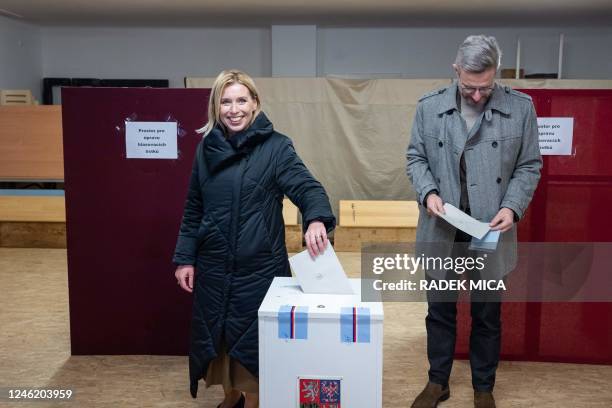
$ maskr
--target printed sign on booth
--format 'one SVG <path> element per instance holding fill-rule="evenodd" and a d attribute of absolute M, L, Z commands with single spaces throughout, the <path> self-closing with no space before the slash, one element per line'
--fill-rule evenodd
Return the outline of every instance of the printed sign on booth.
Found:
<path fill-rule="evenodd" d="M 573 130 L 574 117 L 537 117 L 538 127 L 540 151 L 542 155 L 572 155 Z"/>
<path fill-rule="evenodd" d="M 177 159 L 177 122 L 137 122 L 125 121 L 126 137 L 126 158 L 151 159 Z"/>

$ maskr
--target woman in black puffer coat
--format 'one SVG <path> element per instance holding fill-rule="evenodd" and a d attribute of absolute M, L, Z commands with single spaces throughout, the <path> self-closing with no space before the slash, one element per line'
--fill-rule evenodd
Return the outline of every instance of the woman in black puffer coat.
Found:
<path fill-rule="evenodd" d="M 319 182 L 313 177 L 297 155 L 290 139 L 274 130 L 272 124 L 261 110 L 259 95 L 251 78 L 242 71 L 222 71 L 214 83 L 209 102 L 209 121 L 201 131 L 205 134 L 197 149 L 187 198 L 173 261 L 178 265 L 175 275 L 180 286 L 194 295 L 189 363 L 192 397 L 196 397 L 199 379 L 204 378 L 207 386 L 222 383 L 226 397 L 220 407 L 258 407 L 258 332 L 257 311 L 272 281 L 275 276 L 291 276 L 285 242 L 282 201 L 285 194 L 302 212 L 306 244 L 313 257 L 327 246 L 327 234 L 336 226 L 327 194 Z"/>

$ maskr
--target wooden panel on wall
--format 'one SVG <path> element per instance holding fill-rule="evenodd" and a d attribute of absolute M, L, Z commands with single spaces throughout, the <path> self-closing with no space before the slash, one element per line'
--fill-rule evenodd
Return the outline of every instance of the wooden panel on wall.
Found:
<path fill-rule="evenodd" d="M 289 199 L 285 198 L 283 201 L 283 217 L 285 225 L 289 226 L 290 225 L 294 226 L 298 224 L 298 209 Z"/>
<path fill-rule="evenodd" d="M 303 249 L 302 238 L 303 238 L 301 225 L 285 225 L 285 241 L 288 252 L 301 252 Z"/>
<path fill-rule="evenodd" d="M 285 225 L 285 241 L 288 252 L 301 252 L 303 248 L 302 241 L 302 227 L 298 223 L 298 209 L 288 198 L 284 198 L 283 203 L 283 217 Z"/>
<path fill-rule="evenodd" d="M 0 179 L 9 180 L 64 180 L 61 106 L 0 106 L 0 158 Z"/>
<path fill-rule="evenodd" d="M 65 211 L 65 200 L 63 196 L 0 196 L 0 221 L 29 222 L 65 222 L 66 218 Z"/>
<path fill-rule="evenodd" d="M 378 201 L 370 200 L 341 200 L 339 213 L 340 217 L 340 226 L 347 227 L 408 227 L 412 228 L 416 227 L 418 219 L 418 206 L 416 201 L 404 201 L 382 200 Z"/>
<path fill-rule="evenodd" d="M 416 235 L 416 227 L 400 227 L 396 228 L 382 227 L 378 228 L 368 227 L 346 227 L 340 226 L 335 229 L 334 236 L 334 247 L 336 251 L 360 252 L 364 243 L 384 242 L 389 243 L 414 242 Z"/>

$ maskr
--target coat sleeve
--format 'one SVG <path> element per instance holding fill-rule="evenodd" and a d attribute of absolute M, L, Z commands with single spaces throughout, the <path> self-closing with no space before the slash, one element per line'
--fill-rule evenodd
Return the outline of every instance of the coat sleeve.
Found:
<path fill-rule="evenodd" d="M 328 197 L 323 187 L 311 174 L 297 154 L 290 139 L 285 137 L 281 143 L 281 147 L 278 153 L 276 164 L 276 181 L 281 190 L 299 209 L 302 214 L 303 230 L 305 231 L 311 221 L 320 221 L 324 223 L 328 233 L 334 229 L 336 224 L 336 220 L 332 212 Z"/>
<path fill-rule="evenodd" d="M 425 200 L 428 194 L 434 190 L 439 191 L 439 188 L 431 171 L 425 145 L 423 131 L 423 106 L 420 102 L 417 106 L 416 114 L 413 123 L 410 142 L 406 153 L 407 163 L 406 171 L 416 193 L 418 202 L 425 205 Z"/>
<path fill-rule="evenodd" d="M 202 218 L 203 211 L 202 196 L 199 178 L 199 165 L 201 145 L 198 145 L 196 156 L 194 160 L 187 197 L 185 202 L 184 211 L 174 254 L 173 261 L 176 265 L 195 265 L 196 261 L 197 249 L 198 233 Z"/>
<path fill-rule="evenodd" d="M 535 110 L 531 102 L 525 118 L 523 130 L 522 143 L 513 173 L 509 182 L 508 187 L 501 203 L 500 208 L 506 207 L 514 211 L 518 220 L 522 218 L 533 196 L 536 187 L 540 178 L 540 172 L 542 165 L 542 159 L 540 153 L 539 146 L 537 120 Z"/>

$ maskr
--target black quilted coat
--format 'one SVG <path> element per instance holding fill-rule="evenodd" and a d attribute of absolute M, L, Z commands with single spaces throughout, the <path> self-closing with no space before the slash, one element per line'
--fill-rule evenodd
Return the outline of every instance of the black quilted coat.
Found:
<path fill-rule="evenodd" d="M 195 399 L 199 380 L 206 374 L 209 362 L 218 355 L 224 337 L 230 356 L 238 361 L 254 375 L 258 377 L 258 331 L 257 312 L 274 276 L 290 276 L 284 232 L 282 209 L 283 195 L 288 196 L 302 212 L 304 227 L 314 220 L 323 221 L 329 233 L 336 225 L 325 190 L 313 177 L 297 155 L 290 139 L 274 130 L 272 124 L 261 112 L 249 128 L 227 139 L 220 128 L 215 128 L 198 146 L 173 262 L 178 265 L 196 265 L 190 350 L 190 370 L 191 394 Z"/>

